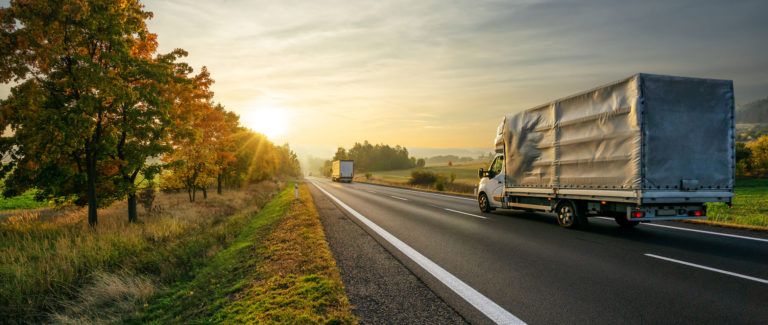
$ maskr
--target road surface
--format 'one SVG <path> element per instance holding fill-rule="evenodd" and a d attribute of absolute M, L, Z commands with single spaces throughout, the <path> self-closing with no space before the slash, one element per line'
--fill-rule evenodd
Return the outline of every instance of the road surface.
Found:
<path fill-rule="evenodd" d="M 471 322 L 480 323 L 648 323 L 743 323 L 768 324 L 768 236 L 762 233 L 677 223 L 642 224 L 634 229 L 621 229 L 610 219 L 590 218 L 590 227 L 584 231 L 559 228 L 553 215 L 510 211 L 481 214 L 473 199 L 358 183 L 342 184 L 311 177 L 310 182 L 316 186 L 352 219 L 374 237 L 443 299 Z"/>

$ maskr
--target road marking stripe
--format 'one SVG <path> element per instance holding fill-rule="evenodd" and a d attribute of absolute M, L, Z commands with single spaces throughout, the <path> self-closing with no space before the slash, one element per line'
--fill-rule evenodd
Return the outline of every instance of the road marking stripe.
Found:
<path fill-rule="evenodd" d="M 460 211 L 447 208 L 443 208 L 444 210 L 457 213 L 466 215 L 475 217 L 477 218 L 488 219 L 487 217 L 473 214 Z"/>
<path fill-rule="evenodd" d="M 658 224 L 648 223 L 642 223 L 643 226 L 648 226 L 666 228 L 679 230 L 693 232 L 702 233 L 720 236 L 736 238 L 764 242 L 768 242 L 768 239 L 744 236 L 732 234 L 724 233 L 709 231 L 700 230 L 688 228 L 671 226 Z M 597 218 L 609 220 L 613 220 L 612 218 L 602 217 L 597 217 Z"/>
<path fill-rule="evenodd" d="M 494 322 L 498 324 L 526 324 L 524 322 L 447 271 L 441 267 L 364 216 L 347 205 L 324 189 L 316 183 L 312 182 L 316 187 L 343 208 L 412 260 L 469 303 Z"/>
<path fill-rule="evenodd" d="M 389 195 L 390 197 L 401 200 L 405 201 L 409 201 L 407 200 L 409 199 L 400 197 L 397 196 Z"/>
<path fill-rule="evenodd" d="M 727 271 L 693 263 L 683 261 L 653 254 L 647 253 L 643 255 L 650 257 L 668 261 L 702 269 L 720 273 L 729 275 L 741 278 L 758 282 L 768 284 L 768 280 L 763 279 L 745 275 L 733 272 Z"/>

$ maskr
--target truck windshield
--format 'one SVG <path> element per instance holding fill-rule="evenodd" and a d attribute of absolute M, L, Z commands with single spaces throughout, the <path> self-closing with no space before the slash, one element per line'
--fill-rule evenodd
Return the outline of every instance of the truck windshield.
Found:
<path fill-rule="evenodd" d="M 497 174 L 501 173 L 503 166 L 503 156 L 500 156 L 495 159 L 490 168 L 490 170 L 493 174 Z"/>

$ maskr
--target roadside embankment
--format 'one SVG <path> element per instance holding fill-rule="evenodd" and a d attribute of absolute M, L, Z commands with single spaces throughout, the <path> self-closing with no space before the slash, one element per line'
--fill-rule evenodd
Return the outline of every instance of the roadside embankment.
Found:
<path fill-rule="evenodd" d="M 170 289 L 149 300 L 146 306 L 133 321 L 143 323 L 193 323 L 200 322 L 229 323 L 355 323 L 357 319 L 353 315 L 321 226 L 317 212 L 305 185 L 300 185 L 300 198 L 295 200 L 292 187 L 282 192 L 258 213 L 252 216 L 231 245 L 214 255 L 206 265 L 195 271 L 193 278 L 173 284 Z"/>

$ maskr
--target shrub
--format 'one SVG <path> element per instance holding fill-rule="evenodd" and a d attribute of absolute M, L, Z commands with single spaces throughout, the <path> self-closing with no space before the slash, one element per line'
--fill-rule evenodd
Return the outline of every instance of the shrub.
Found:
<path fill-rule="evenodd" d="M 368 172 L 364 174 L 366 175 L 365 176 L 366 180 L 370 180 L 372 177 L 372 173 Z"/>
<path fill-rule="evenodd" d="M 424 170 L 413 170 L 411 173 L 411 178 L 409 182 L 410 184 L 419 185 L 429 185 L 434 184 L 437 179 L 437 175 L 432 172 Z"/>

